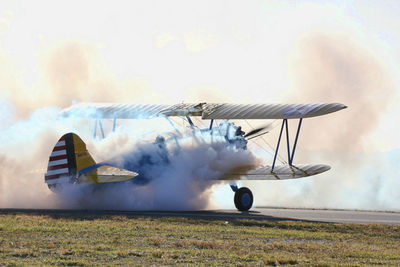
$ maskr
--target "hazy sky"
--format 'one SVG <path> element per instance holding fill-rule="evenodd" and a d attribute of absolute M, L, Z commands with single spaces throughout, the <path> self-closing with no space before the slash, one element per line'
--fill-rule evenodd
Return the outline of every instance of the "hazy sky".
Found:
<path fill-rule="evenodd" d="M 167 102 L 196 101 L 256 102 L 319 101 L 320 99 L 301 93 L 304 86 L 298 74 L 309 62 L 301 61 L 305 46 L 314 35 L 342 40 L 366 53 L 370 53 L 385 75 L 383 79 L 390 80 L 395 91 L 382 106 L 390 106 L 382 112 L 384 118 L 375 126 L 376 130 L 369 133 L 370 142 L 384 150 L 389 150 L 400 146 L 397 130 L 399 110 L 400 48 L 400 2 L 394 1 L 153 1 L 1 1 L 0 9 L 0 95 L 11 100 L 17 109 L 22 105 L 31 109 L 50 104 L 64 107 L 73 101 Z M 333 94 L 327 101 L 340 102 L 343 98 Z M 52 100 L 44 100 L 53 90 Z M 366 90 L 362 94 L 377 94 Z M 74 78 L 80 82 L 71 83 Z M 351 108 L 352 103 L 345 103 Z"/>

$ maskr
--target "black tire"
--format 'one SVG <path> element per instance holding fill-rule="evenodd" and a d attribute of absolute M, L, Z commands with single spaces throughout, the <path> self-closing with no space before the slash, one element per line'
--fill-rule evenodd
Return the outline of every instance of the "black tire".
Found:
<path fill-rule="evenodd" d="M 249 188 L 243 187 L 241 187 L 235 192 L 234 201 L 236 208 L 240 211 L 247 211 L 252 207 L 253 201 L 253 195 Z"/>

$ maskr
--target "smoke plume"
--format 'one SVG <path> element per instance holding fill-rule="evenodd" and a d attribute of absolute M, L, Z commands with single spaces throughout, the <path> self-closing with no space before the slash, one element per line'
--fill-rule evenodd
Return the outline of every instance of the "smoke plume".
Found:
<path fill-rule="evenodd" d="M 313 143 L 321 144 L 333 150 L 345 152 L 360 152 L 367 148 L 368 144 L 363 143 L 365 137 L 378 127 L 388 108 L 392 105 L 396 87 L 393 78 L 389 75 L 382 62 L 368 49 L 356 43 L 355 39 L 332 35 L 316 34 L 304 38 L 300 42 L 293 65 L 293 74 L 297 90 L 291 92 L 290 100 L 298 102 L 304 101 L 323 102 L 337 102 L 349 105 L 348 109 L 322 120 L 316 119 L 309 122 L 311 128 L 316 127 L 323 129 L 325 134 L 317 134 L 315 130 L 308 132 L 310 138 L 303 141 L 312 146 Z"/>
<path fill-rule="evenodd" d="M 73 208 L 141 210 L 189 210 L 211 208 L 210 197 L 213 180 L 234 166 L 256 164 L 256 159 L 249 151 L 238 149 L 228 144 L 222 135 L 211 136 L 210 132 L 196 131 L 183 131 L 181 135 L 172 135 L 165 141 L 168 160 L 166 164 L 154 140 L 156 135 L 171 130 L 166 121 L 162 124 L 161 119 L 145 120 L 119 124 L 115 132 L 111 132 L 104 123 L 107 136 L 105 139 L 93 139 L 93 127 L 88 127 L 88 120 L 74 117 L 59 117 L 60 108 L 45 107 L 34 111 L 27 119 L 14 121 L 7 128 L 1 129 L 0 178 L 0 208 Z M 148 160 L 146 167 L 140 175 L 145 175 L 150 181 L 145 184 L 121 183 L 93 190 L 91 185 L 68 186 L 59 194 L 52 194 L 44 182 L 44 176 L 51 151 L 59 138 L 65 133 L 71 131 L 80 135 L 87 143 L 88 148 L 97 162 L 112 159 L 113 163 L 135 162 L 142 165 L 142 159 Z M 8 112 L 10 113 L 13 109 L 10 103 Z M 148 129 L 152 129 L 153 133 L 148 134 Z"/>
<path fill-rule="evenodd" d="M 326 116 L 304 120 L 295 162 L 302 163 L 326 163 L 333 167 L 328 173 L 307 179 L 290 182 L 263 184 L 264 190 L 256 192 L 259 197 L 257 202 L 274 206 L 312 207 L 323 208 L 393 209 L 398 210 L 400 199 L 391 192 L 391 188 L 400 186 L 399 181 L 394 179 L 393 166 L 389 166 L 379 150 L 368 142 L 368 138 L 380 124 L 392 105 L 395 97 L 395 82 L 383 64 L 374 53 L 355 41 L 352 37 L 313 33 L 302 38 L 297 45 L 297 50 L 293 53 L 292 64 L 293 83 L 297 90 L 288 90 L 286 98 L 288 102 L 338 102 L 348 105 L 348 109 Z"/>

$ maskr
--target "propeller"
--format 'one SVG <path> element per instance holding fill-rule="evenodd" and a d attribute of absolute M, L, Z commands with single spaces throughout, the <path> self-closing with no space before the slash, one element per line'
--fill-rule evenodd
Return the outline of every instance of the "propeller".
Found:
<path fill-rule="evenodd" d="M 274 123 L 269 123 L 271 124 L 264 125 L 255 129 L 251 130 L 251 131 L 244 135 L 245 138 L 250 139 L 260 136 L 267 133 L 273 128 L 272 125 Z"/>

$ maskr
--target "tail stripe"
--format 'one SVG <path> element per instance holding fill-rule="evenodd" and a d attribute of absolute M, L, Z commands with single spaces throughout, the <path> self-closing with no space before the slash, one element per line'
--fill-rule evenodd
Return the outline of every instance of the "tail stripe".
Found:
<path fill-rule="evenodd" d="M 60 165 L 67 164 L 67 160 L 65 156 L 65 159 L 55 160 L 51 160 L 50 158 L 48 166 L 49 167 Z"/>
<path fill-rule="evenodd" d="M 67 155 L 62 155 L 58 156 L 50 157 L 49 161 L 52 162 L 50 161 L 55 161 L 65 159 L 67 159 Z"/>
<path fill-rule="evenodd" d="M 57 147 L 58 146 L 54 147 L 53 151 L 61 151 L 66 149 L 66 146 L 59 146 Z"/>
<path fill-rule="evenodd" d="M 49 170 L 47 173 L 48 176 L 59 174 L 63 174 L 68 175 L 68 168 L 62 168 L 64 169 Z"/>
<path fill-rule="evenodd" d="M 58 141 L 56 145 L 54 146 L 56 147 L 65 146 L 65 142 L 63 139 L 62 141 Z"/>
<path fill-rule="evenodd" d="M 75 179 L 76 175 L 75 153 L 74 148 L 72 133 L 63 135 L 56 144 L 50 156 L 47 171 L 45 175 L 45 181 L 52 184 L 68 181 Z M 75 173 L 71 168 L 71 167 L 75 169 Z"/>
<path fill-rule="evenodd" d="M 68 168 L 68 164 L 60 164 L 62 165 L 48 166 L 48 171 L 53 170 L 61 169 L 66 168 Z"/>
<path fill-rule="evenodd" d="M 67 151 L 66 150 L 63 150 L 59 151 L 54 151 L 52 152 L 50 157 L 58 156 L 62 155 L 66 155 L 67 153 Z"/>

